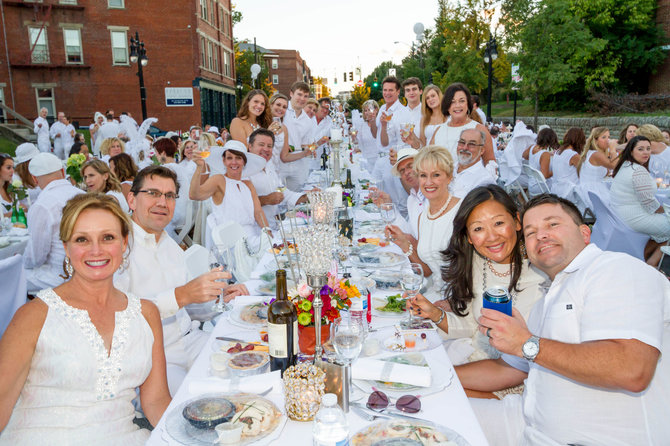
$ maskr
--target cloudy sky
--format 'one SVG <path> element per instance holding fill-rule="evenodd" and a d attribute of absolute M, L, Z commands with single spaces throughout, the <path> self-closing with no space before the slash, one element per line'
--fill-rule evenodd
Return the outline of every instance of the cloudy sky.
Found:
<path fill-rule="evenodd" d="M 331 78 L 337 73 L 352 71 L 359 65 L 362 69 L 363 77 L 370 73 L 379 63 L 391 59 L 398 64 L 409 51 L 409 46 L 415 39 L 413 28 L 415 23 L 420 22 L 427 28 L 433 28 L 438 6 L 436 0 L 331 0 L 234 0 L 235 8 L 243 13 L 243 21 L 234 28 L 235 37 L 240 40 L 256 38 L 257 44 L 266 48 L 281 49 L 296 49 L 306 61 L 314 76 Z"/>

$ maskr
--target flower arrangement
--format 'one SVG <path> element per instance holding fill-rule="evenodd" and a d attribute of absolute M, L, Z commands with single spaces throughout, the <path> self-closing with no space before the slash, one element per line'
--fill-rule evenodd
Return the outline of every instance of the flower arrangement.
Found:
<path fill-rule="evenodd" d="M 13 197 L 13 201 L 16 202 L 23 200 L 27 197 L 27 190 L 24 186 L 20 179 L 16 179 L 11 183 L 10 183 L 8 187 L 8 191 L 9 195 Z"/>
<path fill-rule="evenodd" d="M 361 295 L 357 287 L 349 282 L 349 280 L 338 280 L 336 276 L 328 273 L 328 284 L 323 286 L 320 291 L 320 295 L 323 302 L 322 311 L 321 325 L 328 325 L 340 316 L 340 311 L 350 307 L 352 297 L 360 297 Z M 294 297 L 293 301 L 296 306 L 298 317 L 298 325 L 308 327 L 315 326 L 313 302 L 315 295 L 311 288 L 305 282 L 298 287 L 298 296 Z"/>
<path fill-rule="evenodd" d="M 66 164 L 66 172 L 72 179 L 76 184 L 81 184 L 83 181 L 80 170 L 82 165 L 86 162 L 86 156 L 83 154 L 73 154 L 67 159 Z"/>

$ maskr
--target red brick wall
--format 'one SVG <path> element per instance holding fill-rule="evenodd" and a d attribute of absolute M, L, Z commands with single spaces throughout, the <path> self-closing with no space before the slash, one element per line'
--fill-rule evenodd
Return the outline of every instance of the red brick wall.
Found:
<path fill-rule="evenodd" d="M 303 60 L 297 50 L 288 50 L 272 49 L 271 51 L 279 56 L 278 65 L 278 69 L 270 69 L 270 80 L 272 80 L 272 74 L 279 74 L 279 85 L 273 85 L 277 90 L 279 92 L 288 96 L 290 92 L 290 87 L 294 82 L 303 80 L 303 71 L 302 73 Z M 305 69 L 309 78 L 310 69 L 305 61 Z"/>
<path fill-rule="evenodd" d="M 670 93 L 670 58 L 667 56 L 668 52 L 666 52 L 666 58 L 663 64 L 658 67 L 656 74 L 650 76 L 649 93 Z M 670 39 L 670 0 L 657 0 L 657 11 L 656 22 Z"/>
<path fill-rule="evenodd" d="M 113 108 L 118 116 L 121 111 L 129 111 L 138 121 L 142 120 L 137 65 L 113 65 L 110 32 L 107 26 L 128 26 L 128 38 L 137 31 L 147 50 L 148 64 L 144 68 L 148 115 L 159 119 L 157 126 L 164 129 L 184 129 L 195 123 L 200 123 L 200 99 L 198 90 L 194 88 L 194 107 L 165 107 L 165 87 L 191 87 L 194 79 L 199 76 L 234 88 L 234 80 L 200 69 L 200 39 L 195 28 L 202 27 L 201 31 L 232 48 L 232 39 L 200 19 L 199 0 L 126 0 L 126 9 L 108 9 L 106 0 L 79 0 L 79 7 L 69 8 L 57 4 L 57 0 L 44 0 L 45 4 L 54 3 L 46 26 L 50 57 L 49 66 L 35 66 L 30 63 L 28 25 L 45 19 L 45 15 L 36 14 L 34 5 L 25 6 L 19 1 L 5 1 L 4 6 L 9 64 L 6 59 L 5 42 L 0 45 L 0 83 L 5 83 L 4 92 L 6 104 L 32 120 L 37 114 L 37 105 L 33 83 L 54 84 L 56 110 L 64 111 L 83 125 L 92 121 L 94 112 Z M 66 65 L 62 30 L 59 23 L 73 23 L 82 24 L 83 65 Z M 14 101 L 13 105 L 7 65 L 11 66 Z M 230 0 L 217 0 L 219 4 L 230 10 Z M 223 53 L 219 59 L 223 67 Z"/>

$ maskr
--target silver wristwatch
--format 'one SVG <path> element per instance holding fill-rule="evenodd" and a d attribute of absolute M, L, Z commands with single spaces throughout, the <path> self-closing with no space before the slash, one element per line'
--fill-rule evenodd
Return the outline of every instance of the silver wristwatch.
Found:
<path fill-rule="evenodd" d="M 533 335 L 522 345 L 522 352 L 525 359 L 533 362 L 539 353 L 540 347 L 539 340 L 541 339 L 537 336 Z"/>

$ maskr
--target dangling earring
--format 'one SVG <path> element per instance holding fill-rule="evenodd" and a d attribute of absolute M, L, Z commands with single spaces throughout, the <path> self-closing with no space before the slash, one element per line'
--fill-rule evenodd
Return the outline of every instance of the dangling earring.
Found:
<path fill-rule="evenodd" d="M 525 246 L 525 242 L 523 241 L 521 241 L 521 250 L 522 258 L 525 259 L 527 258 L 527 251 Z"/>
<path fill-rule="evenodd" d="M 121 264 L 118 269 L 118 272 L 121 273 L 128 269 L 129 265 L 129 255 L 127 251 L 126 251 L 123 256 L 123 259 Z"/>
<path fill-rule="evenodd" d="M 64 261 L 65 265 L 64 268 L 66 273 L 68 277 L 67 276 L 68 279 L 72 277 L 74 273 L 74 269 L 69 258 L 70 257 L 65 257 Z"/>

